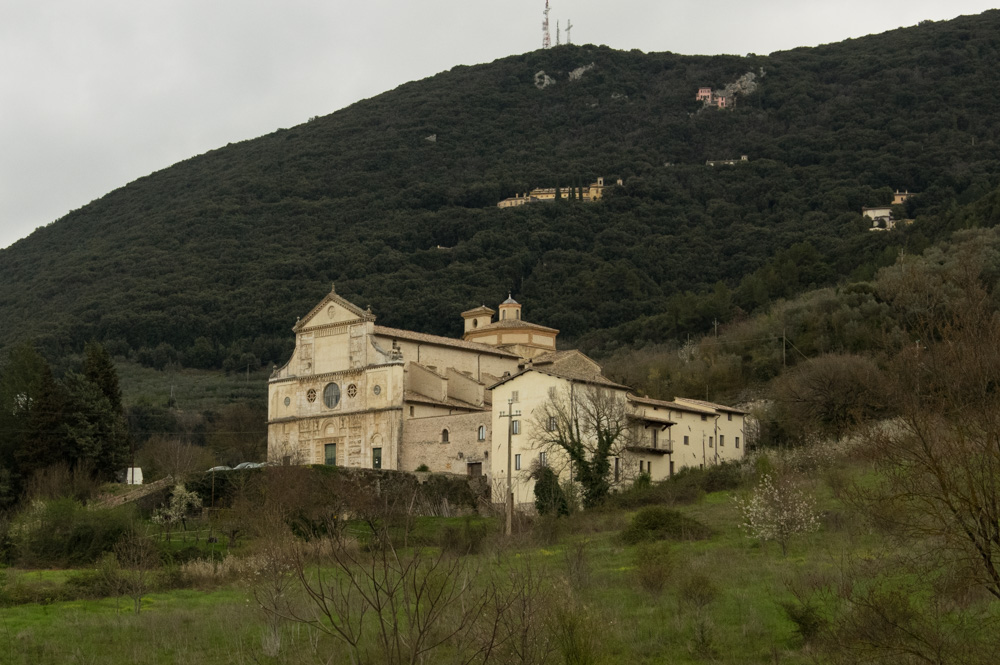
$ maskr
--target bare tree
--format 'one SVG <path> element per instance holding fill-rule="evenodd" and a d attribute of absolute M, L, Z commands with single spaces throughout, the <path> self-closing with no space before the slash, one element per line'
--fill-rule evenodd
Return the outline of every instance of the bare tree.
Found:
<path fill-rule="evenodd" d="M 145 476 L 151 480 L 168 476 L 181 479 L 188 474 L 213 466 L 215 459 L 211 451 L 206 448 L 183 441 L 180 437 L 172 435 L 155 434 L 144 444 L 139 456 L 140 463 L 145 467 Z"/>
<path fill-rule="evenodd" d="M 125 594 L 132 598 L 135 615 L 140 613 L 142 597 L 148 592 L 151 582 L 153 572 L 159 563 L 159 558 L 155 547 L 148 537 L 133 529 L 125 534 L 114 547 L 114 551 L 118 564 L 119 583 Z"/>
<path fill-rule="evenodd" d="M 565 454 L 572 470 L 574 480 L 581 483 L 584 507 L 592 507 L 601 504 L 613 487 L 632 475 L 626 472 L 626 463 L 629 459 L 625 453 L 632 440 L 632 434 L 625 392 L 591 384 L 570 384 L 569 388 L 553 395 L 532 414 L 532 443 L 535 447 Z M 617 469 L 612 471 L 612 461 L 615 457 L 619 460 Z"/>
<path fill-rule="evenodd" d="M 884 410 L 882 392 L 879 388 L 880 374 L 875 362 L 868 357 L 849 354 L 827 354 L 804 362 L 787 372 L 776 382 L 775 397 L 778 413 L 789 435 L 806 441 L 812 435 L 829 435 L 838 440 L 856 426 L 881 414 Z"/>
<path fill-rule="evenodd" d="M 497 603 L 496 586 L 477 581 L 487 577 L 473 558 L 449 556 L 444 550 L 432 555 L 419 548 L 403 554 L 389 543 L 376 551 L 362 552 L 330 540 L 331 569 L 325 565 L 312 565 L 300 547 L 293 567 L 313 611 L 310 616 L 291 612 L 287 618 L 303 623 L 334 638 L 345 646 L 352 665 L 361 665 L 365 662 L 395 664 L 425 662 L 430 653 L 446 645 L 461 652 L 455 663 L 486 662 L 496 645 L 499 628 L 481 632 L 485 616 L 499 626 L 505 612 L 486 612 Z"/>

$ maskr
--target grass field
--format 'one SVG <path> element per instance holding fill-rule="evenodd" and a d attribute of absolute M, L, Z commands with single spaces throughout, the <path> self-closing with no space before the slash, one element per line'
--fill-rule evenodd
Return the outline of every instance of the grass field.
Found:
<path fill-rule="evenodd" d="M 868 535 L 849 530 L 840 505 L 823 482 L 813 482 L 825 523 L 820 531 L 792 540 L 787 557 L 773 544 L 762 545 L 746 538 L 738 528 L 739 514 L 729 492 L 711 493 L 695 504 L 678 509 L 713 529 L 713 535 L 706 540 L 625 546 L 617 536 L 632 516 L 625 511 L 601 511 L 545 523 L 507 543 L 495 533 L 485 540 L 483 553 L 467 558 L 483 568 L 527 562 L 546 580 L 542 588 L 549 599 L 545 616 L 536 618 L 557 633 L 573 635 L 578 653 L 566 657 L 565 643 L 555 650 L 550 661 L 632 665 L 663 663 L 807 663 L 812 657 L 779 604 L 790 599 L 792 580 L 832 580 L 843 557 L 865 547 Z M 142 614 L 132 615 L 128 598 L 24 604 L 0 609 L 0 663 L 285 663 L 316 662 L 317 652 L 340 663 L 339 644 L 296 623 L 277 623 L 279 642 L 245 579 L 229 579 L 145 596 Z M 411 534 L 419 542 L 434 542 L 444 528 L 463 525 L 462 518 L 419 518 Z M 7 571 L 7 583 L 60 584 L 67 580 L 66 571 Z M 452 662 L 444 655 L 426 662 Z M 476 519 L 477 525 L 496 525 L 490 520 Z"/>

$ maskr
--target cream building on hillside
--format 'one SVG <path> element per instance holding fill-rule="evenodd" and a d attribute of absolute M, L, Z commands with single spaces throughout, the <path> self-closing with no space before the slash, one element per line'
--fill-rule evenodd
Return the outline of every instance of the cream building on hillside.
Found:
<path fill-rule="evenodd" d="M 573 188 L 536 188 L 523 194 L 518 193 L 497 203 L 497 207 L 502 208 L 515 207 L 531 203 L 554 202 L 556 198 L 569 200 L 574 195 L 574 191 L 578 192 L 581 202 L 595 202 L 601 200 L 606 186 L 603 177 L 599 177 L 597 181 L 577 190 Z M 624 184 L 620 178 L 615 182 L 619 186 Z"/>
<path fill-rule="evenodd" d="M 429 471 L 488 476 L 495 489 L 506 485 L 508 430 L 511 442 L 512 479 L 518 504 L 533 502 L 533 482 L 529 476 L 535 463 L 548 464 L 566 480 L 573 475 L 563 455 L 537 444 L 540 415 L 548 402 L 595 388 L 608 393 L 627 417 L 629 432 L 608 473 L 620 485 L 645 472 L 658 481 L 685 467 L 710 465 L 742 457 L 745 444 L 744 411 L 706 402 L 679 398 L 669 402 L 631 396 L 628 388 L 603 377 L 600 365 L 577 350 L 556 350 L 558 330 L 524 321 L 520 304 L 509 297 L 495 310 L 482 306 L 463 312 L 464 332 L 462 340 L 376 325 L 373 312 L 356 307 L 332 290 L 293 327 L 297 342 L 289 362 L 273 371 L 268 383 L 268 460 L 288 464 L 321 464 L 414 471 L 425 466 Z"/>
<path fill-rule="evenodd" d="M 573 473 L 568 456 L 559 449 L 545 443 L 546 431 L 559 426 L 548 418 L 553 400 L 568 403 L 571 410 L 585 411 L 576 401 L 592 399 L 590 391 L 602 392 L 604 397 L 618 402 L 617 415 L 628 425 L 610 461 L 609 478 L 613 487 L 623 487 L 634 481 L 639 474 L 648 474 L 653 481 L 664 480 L 683 468 L 708 466 L 742 459 L 745 448 L 745 411 L 704 401 L 682 398 L 666 401 L 640 397 L 630 393 L 629 388 L 603 377 L 600 365 L 578 351 L 562 351 L 538 356 L 521 364 L 518 372 L 492 386 L 493 471 L 492 478 L 494 492 L 506 490 L 508 438 L 510 445 L 511 484 L 517 504 L 533 503 L 534 481 L 531 476 L 538 464 L 548 465 L 563 481 L 572 479 Z M 587 418 L 581 413 L 578 422 Z"/>
<path fill-rule="evenodd" d="M 742 459 L 745 449 L 745 411 L 709 402 L 678 397 L 671 401 L 656 400 L 629 394 L 628 398 L 631 412 L 637 423 L 633 443 L 628 449 L 637 457 L 640 473 L 646 473 L 655 481 L 666 479 L 683 468 L 696 467 L 703 468 L 710 465 Z"/>
<path fill-rule="evenodd" d="M 501 318 L 493 323 L 491 308 L 480 307 L 465 313 L 466 339 L 461 340 L 375 325 L 375 316 L 331 292 L 293 327 L 297 343 L 289 361 L 273 372 L 268 384 L 268 458 L 271 462 L 336 465 L 413 471 L 425 465 L 430 471 L 488 475 L 491 432 L 490 386 L 516 370 L 523 357 L 554 350 L 557 330 L 521 320 L 521 306 L 509 297 L 500 307 Z"/>

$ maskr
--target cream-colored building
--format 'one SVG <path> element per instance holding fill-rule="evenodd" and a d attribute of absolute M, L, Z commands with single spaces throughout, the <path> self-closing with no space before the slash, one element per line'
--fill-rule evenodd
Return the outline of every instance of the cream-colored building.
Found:
<path fill-rule="evenodd" d="M 374 315 L 355 306 L 332 291 L 293 327 L 297 342 L 290 360 L 271 374 L 268 390 L 268 458 L 271 462 L 336 465 L 413 471 L 424 466 L 433 471 L 489 475 L 491 430 L 490 385 L 517 370 L 522 357 L 555 349 L 557 330 L 521 320 L 521 306 L 510 298 L 500 306 L 501 318 L 493 323 L 491 310 L 484 306 L 463 314 L 467 328 L 488 333 L 484 344 L 473 334 L 462 340 L 376 325 Z"/>
<path fill-rule="evenodd" d="M 497 207 L 502 208 L 515 207 L 531 203 L 552 202 L 557 199 L 557 188 L 535 188 L 523 195 L 519 193 L 514 196 L 498 202 Z M 580 199 L 584 202 L 595 202 L 601 200 L 606 186 L 603 177 L 599 177 L 597 181 L 579 189 Z M 558 189 L 558 198 L 569 200 L 573 194 L 572 188 Z M 617 179 L 616 184 L 622 186 L 623 180 Z"/>
<path fill-rule="evenodd" d="M 639 474 L 647 474 L 655 481 L 664 480 L 683 468 L 707 466 L 742 459 L 745 448 L 745 411 L 704 401 L 682 398 L 666 401 L 640 397 L 629 393 L 629 388 L 611 381 L 602 375 L 600 365 L 578 351 L 562 351 L 539 356 L 521 364 L 519 371 L 492 386 L 493 471 L 491 479 L 495 495 L 502 495 L 507 484 L 508 437 L 510 441 L 511 484 L 517 504 L 530 504 L 534 499 L 533 470 L 540 464 L 548 465 L 563 481 L 572 479 L 573 471 L 566 453 L 545 443 L 546 435 L 538 430 L 557 426 L 547 422 L 550 401 L 572 402 L 577 399 L 588 400 L 587 391 L 597 390 L 620 403 L 619 415 L 627 421 L 628 426 L 610 460 L 609 479 L 614 487 L 621 488 L 633 482 Z"/>
<path fill-rule="evenodd" d="M 433 471 L 488 476 L 496 489 L 506 486 L 508 427 L 511 431 L 512 480 L 518 503 L 533 502 L 533 483 L 529 476 L 535 462 L 548 464 L 567 480 L 573 473 L 561 452 L 540 447 L 536 434 L 545 404 L 592 388 L 609 392 L 627 414 L 629 429 L 610 471 L 614 483 L 623 484 L 645 472 L 658 481 L 687 466 L 703 466 L 740 458 L 744 450 L 743 414 L 740 410 L 706 402 L 678 398 L 668 402 L 629 395 L 628 388 L 603 377 L 600 365 L 579 351 L 556 350 L 557 330 L 523 320 L 520 304 L 509 297 L 495 311 L 483 305 L 462 313 L 465 331 L 462 340 L 376 325 L 374 313 L 359 308 L 332 291 L 292 328 L 297 340 L 290 360 L 272 373 L 268 387 L 268 460 L 274 463 L 333 464 L 351 467 Z"/>
<path fill-rule="evenodd" d="M 671 401 L 656 400 L 629 394 L 628 398 L 630 410 L 636 422 L 634 441 L 629 449 L 637 458 L 640 472 L 648 474 L 654 481 L 666 479 L 683 468 L 696 467 L 703 468 L 710 465 L 742 459 L 745 451 L 745 411 L 709 402 L 678 397 Z"/>

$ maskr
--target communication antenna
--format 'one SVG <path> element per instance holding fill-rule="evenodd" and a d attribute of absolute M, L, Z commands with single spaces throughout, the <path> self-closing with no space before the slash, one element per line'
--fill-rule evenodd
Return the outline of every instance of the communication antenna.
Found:
<path fill-rule="evenodd" d="M 567 44 L 572 44 L 570 35 L 570 31 L 573 26 L 571 22 L 568 18 L 566 28 Z"/>
<path fill-rule="evenodd" d="M 556 41 L 556 45 L 560 45 L 560 24 L 558 20 L 557 20 Z"/>
<path fill-rule="evenodd" d="M 551 47 L 551 42 L 549 28 L 549 19 L 548 15 L 550 10 L 548 0 L 546 0 L 545 8 L 543 14 L 544 17 L 542 26 L 543 34 L 543 43 L 542 48 L 546 49 Z"/>

